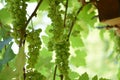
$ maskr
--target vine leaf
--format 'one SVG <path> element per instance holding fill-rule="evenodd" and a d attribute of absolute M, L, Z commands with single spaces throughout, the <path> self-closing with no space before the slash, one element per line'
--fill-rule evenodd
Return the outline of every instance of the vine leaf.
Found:
<path fill-rule="evenodd" d="M 14 76 L 14 71 L 12 71 L 12 69 L 10 67 L 6 66 L 0 73 L 0 80 L 12 80 L 12 79 Z"/>
<path fill-rule="evenodd" d="M 91 79 L 94 80 L 98 80 L 98 76 L 96 75 Z"/>
<path fill-rule="evenodd" d="M 0 52 L 4 47 L 4 46 L 8 44 L 12 39 L 11 37 L 8 38 L 3 41 L 0 41 Z"/>
<path fill-rule="evenodd" d="M 50 7 L 48 7 L 49 3 L 48 5 L 49 1 L 50 0 L 43 0 L 43 1 L 39 9 L 40 10 L 46 10 Z"/>
<path fill-rule="evenodd" d="M 91 79 L 94 80 L 110 80 L 108 79 L 102 78 L 98 79 L 98 76 L 96 75 Z"/>
<path fill-rule="evenodd" d="M 78 67 L 81 66 L 85 66 L 86 65 L 85 58 L 87 54 L 86 53 L 86 52 L 78 50 L 75 51 L 76 55 L 77 56 L 72 56 L 70 60 L 70 64 L 71 63 L 76 66 Z"/>
<path fill-rule="evenodd" d="M 101 78 L 98 80 L 109 80 L 111 79 Z"/>
<path fill-rule="evenodd" d="M 6 24 L 10 23 L 12 19 L 11 18 L 10 13 L 6 10 L 8 9 L 4 8 L 0 10 L 0 21 L 5 24 Z"/>
<path fill-rule="evenodd" d="M 74 0 L 69 0 L 69 4 L 68 5 L 73 8 L 75 8 L 72 10 L 76 10 L 81 6 L 83 6 L 76 0 L 72 1 Z"/>
<path fill-rule="evenodd" d="M 118 68 L 118 70 L 117 74 L 118 80 L 120 80 L 120 68 Z"/>
<path fill-rule="evenodd" d="M 80 32 L 83 31 L 83 30 L 78 23 L 76 23 L 73 28 L 72 31 L 71 36 L 77 37 L 80 36 Z"/>
<path fill-rule="evenodd" d="M 73 71 L 69 71 L 69 75 L 70 79 L 74 80 L 79 77 L 79 74 L 78 73 Z"/>
<path fill-rule="evenodd" d="M 49 37 L 47 36 L 42 36 L 42 39 L 45 46 L 48 46 L 46 45 L 49 41 Z"/>
<path fill-rule="evenodd" d="M 85 6 L 84 7 L 78 16 L 78 19 L 85 24 L 86 24 L 87 27 L 88 25 L 92 27 L 93 27 L 95 23 L 97 20 L 96 18 L 92 18 L 95 16 L 94 8 L 93 10 L 89 10 L 92 9 L 93 5 L 92 7 L 92 4 L 88 4 Z"/>
<path fill-rule="evenodd" d="M 40 54 L 38 58 L 37 64 L 36 64 L 35 68 L 44 75 L 49 75 L 48 71 L 49 73 L 50 71 L 50 70 L 53 66 L 52 61 L 51 63 L 52 57 L 52 53 L 50 52 L 45 48 L 43 48 L 40 52 Z"/>
<path fill-rule="evenodd" d="M 89 80 L 89 77 L 87 73 L 86 72 L 80 76 L 79 79 L 80 80 Z"/>
<path fill-rule="evenodd" d="M 15 64 L 16 68 L 16 73 L 17 77 L 22 77 L 23 72 L 23 68 L 25 64 L 26 60 L 26 57 L 24 51 L 24 47 L 20 47 L 19 52 L 16 57 L 16 64 L 15 62 L 16 66 Z"/>
<path fill-rule="evenodd" d="M 48 36 L 49 37 L 50 37 L 54 35 L 50 33 L 50 30 L 53 30 L 51 25 L 48 25 L 45 31 L 45 32 Z"/>
<path fill-rule="evenodd" d="M 71 36 L 70 38 L 71 44 L 73 48 L 83 47 L 84 45 L 84 44 L 80 36 L 76 37 Z"/>
<path fill-rule="evenodd" d="M 0 65 L 2 70 L 2 66 L 12 60 L 15 56 L 15 55 L 12 49 L 11 48 L 11 47 L 13 43 L 10 43 L 6 49 L 6 50 L 3 56 L 3 59 L 0 60 Z"/>
<path fill-rule="evenodd" d="M 11 43 L 7 48 L 3 56 L 3 63 L 6 63 L 13 59 L 15 56 L 15 55 L 12 49 L 11 48 L 11 47 L 13 43 Z"/>
<path fill-rule="evenodd" d="M 102 40 L 104 40 L 104 36 L 105 30 L 100 30 L 99 35 Z"/>
<path fill-rule="evenodd" d="M 10 38 L 10 26 L 8 25 L 1 24 L 0 31 L 0 39 L 4 38 L 2 39 L 4 40 L 8 38 Z"/>

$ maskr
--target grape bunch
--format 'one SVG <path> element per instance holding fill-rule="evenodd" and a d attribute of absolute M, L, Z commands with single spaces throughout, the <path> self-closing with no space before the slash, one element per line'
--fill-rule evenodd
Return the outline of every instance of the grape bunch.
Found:
<path fill-rule="evenodd" d="M 26 15 L 27 14 L 26 9 L 27 6 L 26 1 L 28 0 L 6 0 L 7 4 L 7 7 L 11 15 L 12 19 L 12 31 L 11 35 L 15 40 L 17 44 L 19 42 L 21 37 L 24 37 L 25 33 L 25 25 L 27 20 Z"/>
<path fill-rule="evenodd" d="M 36 71 L 30 71 L 26 73 L 26 76 L 25 80 L 46 80 L 46 77 L 40 73 Z"/>
<path fill-rule="evenodd" d="M 60 70 L 60 72 L 64 77 L 65 80 L 70 80 L 68 75 L 68 71 L 69 67 L 68 65 L 69 61 L 68 60 L 70 53 L 69 54 L 69 49 L 70 43 L 67 41 L 63 41 L 63 42 L 56 44 L 55 45 L 56 59 L 57 60 L 55 60 L 59 70 Z"/>
<path fill-rule="evenodd" d="M 42 42 L 41 41 L 39 36 L 41 31 L 43 30 L 39 29 L 36 29 L 38 30 L 34 30 L 28 33 L 26 39 L 26 41 L 29 43 L 28 48 L 28 52 L 29 50 L 28 55 L 28 64 L 27 68 L 34 68 L 35 65 L 37 61 L 37 59 L 39 55 L 39 51 L 41 47 Z"/>
<path fill-rule="evenodd" d="M 70 44 L 68 38 L 68 28 L 64 26 L 64 21 L 62 16 L 63 12 L 62 14 L 63 11 L 59 10 L 61 9 L 60 3 L 61 4 L 65 1 L 63 0 L 49 0 L 50 2 L 49 7 L 50 5 L 49 10 L 48 18 L 49 17 L 50 17 L 52 21 L 52 25 L 51 23 L 52 29 L 50 31 L 51 34 L 52 32 L 53 36 L 49 39 L 48 46 L 48 50 L 53 51 L 55 51 L 56 55 L 55 63 L 57 66 L 59 70 L 61 76 L 62 75 L 64 79 L 65 80 L 70 80 L 69 76 L 68 75 L 69 66 L 68 65 L 69 61 L 68 60 L 70 54 L 69 52 L 69 48 Z"/>

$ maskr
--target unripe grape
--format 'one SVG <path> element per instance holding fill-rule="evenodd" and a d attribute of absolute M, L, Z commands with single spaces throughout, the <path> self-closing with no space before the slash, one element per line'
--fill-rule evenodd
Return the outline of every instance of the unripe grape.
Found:
<path fill-rule="evenodd" d="M 10 13 L 12 17 L 12 19 L 13 23 L 12 21 L 13 28 L 13 32 L 11 32 L 17 35 L 12 35 L 12 36 L 15 40 L 16 41 L 20 40 L 21 36 L 24 36 L 25 34 L 24 32 L 24 34 L 20 32 L 23 31 L 23 27 L 26 27 L 24 26 L 26 23 L 26 19 L 27 21 L 26 14 L 26 9 L 27 5 L 26 7 L 26 1 L 24 0 L 6 0 L 8 6 L 7 7 L 10 12 Z M 20 8 L 23 7 L 25 8 Z M 13 37 L 14 36 L 16 37 Z"/>
<path fill-rule="evenodd" d="M 37 61 L 37 59 L 39 55 L 39 51 L 41 47 L 41 45 L 42 43 L 40 38 L 39 35 L 42 30 L 40 29 L 36 30 L 34 30 L 30 32 L 26 32 L 28 33 L 26 39 L 27 42 L 29 43 L 28 48 L 29 52 L 28 53 L 29 57 L 28 60 L 28 64 L 27 68 L 34 68 L 35 65 Z"/>

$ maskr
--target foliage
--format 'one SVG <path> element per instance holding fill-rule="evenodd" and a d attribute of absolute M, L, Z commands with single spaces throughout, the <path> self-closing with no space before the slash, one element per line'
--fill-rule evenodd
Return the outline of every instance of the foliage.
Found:
<path fill-rule="evenodd" d="M 97 22 L 97 18 L 92 18 L 97 15 L 96 14 L 96 10 L 95 6 L 91 3 L 85 5 L 85 6 L 78 0 L 0 0 L 2 2 L 0 3 L 4 5 L 4 8 L 0 9 L 0 80 L 108 80 L 110 79 L 102 78 L 96 75 L 92 77 L 86 72 L 80 75 L 77 71 L 73 70 L 75 66 L 76 67 L 87 66 L 86 60 L 86 56 L 90 53 L 87 53 L 86 48 L 86 44 L 85 40 L 89 34 L 90 31 L 94 29 L 94 27 Z M 115 31 L 111 32 L 110 36 L 115 38 L 114 39 L 115 43 L 114 48 L 115 51 L 113 57 L 112 55 L 112 59 L 116 59 L 114 58 L 117 57 L 116 61 L 117 61 L 119 65 L 120 39 L 120 37 L 115 35 L 114 36 L 114 32 Z M 35 17 L 40 16 L 42 15 L 40 13 L 44 12 L 44 11 L 48 13 L 44 15 L 43 14 L 43 19 L 45 15 L 47 15 L 51 21 L 49 25 L 42 27 L 39 24 L 39 27 L 36 27 L 40 22 L 31 18 Z M 37 4 L 32 14 L 28 14 L 27 12 L 27 8 L 30 3 L 37 3 Z M 104 40 L 104 34 L 106 30 L 101 30 L 100 35 L 102 40 Z M 15 47 L 13 48 L 11 47 L 15 44 L 19 47 L 18 52 L 15 52 Z M 118 67 L 118 79 L 120 79 L 120 72 Z M 47 22 L 44 24 L 48 24 Z M 114 38 L 110 38 L 108 39 L 112 39 Z"/>

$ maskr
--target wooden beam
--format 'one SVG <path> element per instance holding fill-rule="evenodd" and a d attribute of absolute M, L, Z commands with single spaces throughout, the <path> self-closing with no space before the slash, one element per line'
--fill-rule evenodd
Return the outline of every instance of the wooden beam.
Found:
<path fill-rule="evenodd" d="M 100 22 L 111 26 L 120 25 L 120 17 L 116 17 L 118 18 L 109 19 L 109 20 L 102 21 Z"/>

